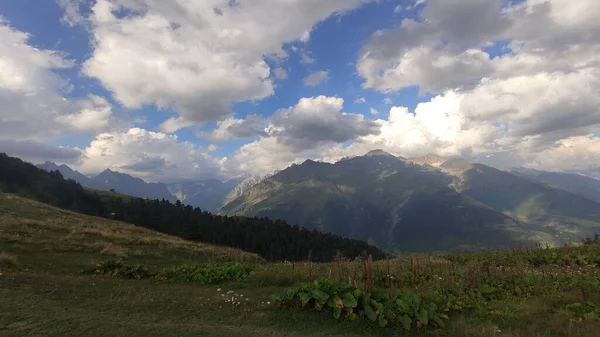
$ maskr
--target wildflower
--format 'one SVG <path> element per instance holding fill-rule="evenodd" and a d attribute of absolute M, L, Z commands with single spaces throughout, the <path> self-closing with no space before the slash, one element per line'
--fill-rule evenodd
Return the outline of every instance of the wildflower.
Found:
<path fill-rule="evenodd" d="M 266 302 L 267 305 L 271 305 L 270 304 L 269 300 L 268 302 Z"/>
<path fill-rule="evenodd" d="M 217 292 L 220 292 L 221 290 L 221 288 L 219 288 L 218 287 Z"/>

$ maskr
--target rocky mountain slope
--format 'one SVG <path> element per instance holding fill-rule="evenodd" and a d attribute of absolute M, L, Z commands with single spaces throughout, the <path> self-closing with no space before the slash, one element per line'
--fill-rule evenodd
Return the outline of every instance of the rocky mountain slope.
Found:
<path fill-rule="evenodd" d="M 221 213 L 232 215 L 263 216 L 282 219 L 305 227 L 328 231 L 344 236 L 365 240 L 391 251 L 421 251 L 484 248 L 539 242 L 554 244 L 574 240 L 600 230 L 600 204 L 567 192 L 480 164 L 472 164 L 458 158 L 448 159 L 432 156 L 424 158 L 404 159 L 378 150 L 359 157 L 345 159 L 334 164 L 321 163 L 308 160 L 301 165 L 294 165 L 254 186 L 238 198 L 221 208 Z"/>
<path fill-rule="evenodd" d="M 534 181 L 540 182 L 552 187 L 558 188 L 587 198 L 593 201 L 600 203 L 600 180 L 576 174 L 542 171 L 523 168 L 517 168 L 510 171 L 513 174 L 530 179 Z"/>

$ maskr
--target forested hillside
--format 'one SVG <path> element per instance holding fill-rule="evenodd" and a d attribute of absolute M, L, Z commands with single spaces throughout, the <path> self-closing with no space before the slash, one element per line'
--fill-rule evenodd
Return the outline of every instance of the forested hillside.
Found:
<path fill-rule="evenodd" d="M 87 190 L 73 180 L 65 180 L 58 171 L 47 172 L 19 159 L 0 154 L 0 191 L 21 195 L 56 206 L 90 215 L 107 217 L 181 237 L 185 239 L 229 246 L 256 253 L 269 260 L 304 260 L 310 257 L 313 261 L 325 261 L 332 260 L 339 250 L 346 257 L 355 257 L 362 254 L 370 254 L 375 258 L 382 258 L 385 254 L 378 249 L 363 242 L 313 230 L 309 230 L 289 225 L 282 221 L 274 221 L 264 218 L 231 217 L 214 215 L 201 209 L 183 205 L 179 202 L 174 204 L 166 200 L 149 200 L 134 198 L 124 200 L 118 197 L 100 196 L 94 192 Z"/>

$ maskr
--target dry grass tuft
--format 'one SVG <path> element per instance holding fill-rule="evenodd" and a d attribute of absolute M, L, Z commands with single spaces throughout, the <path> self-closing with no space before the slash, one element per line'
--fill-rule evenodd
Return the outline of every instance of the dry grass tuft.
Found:
<path fill-rule="evenodd" d="M 0 270 L 4 269 L 15 268 L 18 266 L 16 256 L 9 254 L 5 252 L 0 252 Z"/>
<path fill-rule="evenodd" d="M 117 257 L 124 258 L 128 257 L 128 250 L 125 248 L 116 244 L 108 243 L 101 252 L 101 253 L 113 255 Z"/>

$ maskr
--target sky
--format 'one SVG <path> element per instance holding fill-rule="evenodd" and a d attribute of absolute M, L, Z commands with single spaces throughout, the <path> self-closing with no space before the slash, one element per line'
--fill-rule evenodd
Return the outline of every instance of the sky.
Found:
<path fill-rule="evenodd" d="M 215 178 L 224 180 L 249 174 L 266 174 L 309 159 L 332 162 L 379 148 L 398 156 L 413 157 L 432 153 L 448 157 L 457 156 L 501 168 L 526 167 L 543 170 L 578 173 L 600 179 L 600 19 L 600 1 L 592 0 L 260 0 L 0 0 L 0 151 L 37 163 L 51 160 L 90 175 L 108 168 L 153 181 L 171 182 Z"/>

